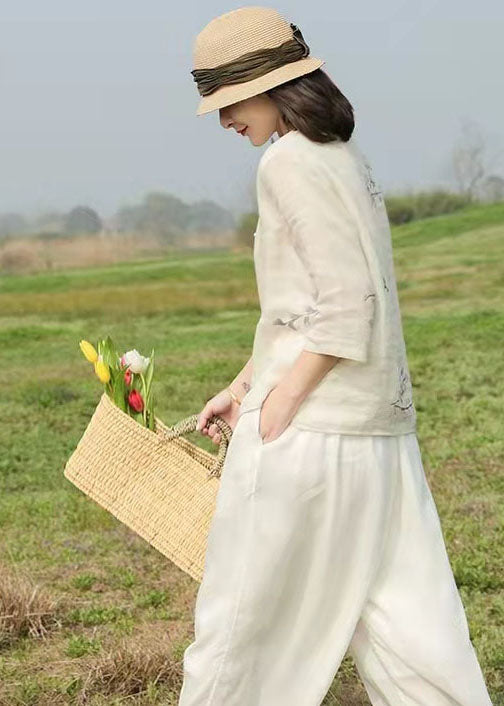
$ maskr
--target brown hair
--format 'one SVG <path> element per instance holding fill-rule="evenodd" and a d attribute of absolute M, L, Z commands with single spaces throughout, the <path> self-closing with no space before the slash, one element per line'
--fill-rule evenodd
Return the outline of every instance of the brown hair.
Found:
<path fill-rule="evenodd" d="M 276 104 L 287 127 L 297 129 L 310 139 L 317 142 L 327 142 L 337 140 L 347 142 L 352 135 L 355 125 L 353 108 L 348 100 L 330 78 L 320 67 L 319 68 L 311 72 L 283 83 L 265 92 Z"/>

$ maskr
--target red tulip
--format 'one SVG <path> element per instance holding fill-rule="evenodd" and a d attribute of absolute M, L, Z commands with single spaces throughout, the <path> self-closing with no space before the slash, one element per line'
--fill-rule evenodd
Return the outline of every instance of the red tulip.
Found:
<path fill-rule="evenodd" d="M 126 385 L 130 386 L 132 378 L 132 374 L 129 368 L 125 371 L 124 376 L 124 378 Z"/>
<path fill-rule="evenodd" d="M 138 391 L 134 389 L 129 392 L 128 397 L 128 402 L 131 408 L 136 412 L 142 412 L 144 408 L 144 401 L 141 395 Z"/>

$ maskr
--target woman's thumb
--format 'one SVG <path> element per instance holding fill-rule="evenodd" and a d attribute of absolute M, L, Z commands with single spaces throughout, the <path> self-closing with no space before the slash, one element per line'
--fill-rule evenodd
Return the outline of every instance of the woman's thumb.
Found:
<path fill-rule="evenodd" d="M 208 402 L 198 416 L 198 420 L 196 426 L 196 430 L 200 430 L 205 427 L 208 421 L 214 414 L 213 410 L 210 404 Z"/>

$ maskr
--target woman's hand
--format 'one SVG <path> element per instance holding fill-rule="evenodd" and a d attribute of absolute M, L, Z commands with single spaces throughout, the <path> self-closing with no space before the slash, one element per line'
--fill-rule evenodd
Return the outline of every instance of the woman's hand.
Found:
<path fill-rule="evenodd" d="M 209 400 L 207 402 L 203 409 L 198 416 L 197 430 L 200 430 L 202 435 L 206 435 L 211 438 L 214 444 L 218 445 L 221 440 L 221 433 L 217 425 L 214 422 L 207 427 L 207 422 L 215 415 L 222 417 L 230 426 L 234 430 L 239 414 L 240 405 L 233 400 L 226 387 Z"/>
<path fill-rule="evenodd" d="M 264 444 L 277 439 L 289 425 L 300 403 L 298 399 L 286 393 L 282 388 L 277 386 L 270 391 L 263 402 L 259 414 L 259 431 Z"/>

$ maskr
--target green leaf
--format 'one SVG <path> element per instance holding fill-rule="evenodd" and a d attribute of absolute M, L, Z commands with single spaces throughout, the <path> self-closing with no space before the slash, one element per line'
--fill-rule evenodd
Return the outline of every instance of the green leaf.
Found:
<path fill-rule="evenodd" d="M 119 375 L 114 383 L 114 401 L 118 407 L 124 411 L 126 411 L 127 402 L 126 401 L 126 387 L 123 376 Z"/>
<path fill-rule="evenodd" d="M 147 368 L 145 373 L 145 377 L 147 390 L 150 390 L 151 383 L 153 378 L 154 368 L 154 348 L 151 353 L 150 360 Z"/>
<path fill-rule="evenodd" d="M 110 371 L 111 378 L 110 382 L 115 390 L 118 386 L 119 387 L 124 390 L 125 385 L 124 380 L 123 374 L 119 371 L 113 368 L 114 367 L 109 367 Z"/>
<path fill-rule="evenodd" d="M 143 425 L 143 421 L 142 412 L 136 412 L 130 408 L 130 412 L 132 417 L 138 422 Z"/>
<path fill-rule="evenodd" d="M 152 393 L 152 392 L 149 393 L 148 412 L 148 428 L 155 430 L 155 424 L 154 403 L 154 397 Z"/>
<path fill-rule="evenodd" d="M 154 413 L 153 408 L 152 385 L 153 376 L 154 370 L 154 348 L 151 353 L 149 363 L 147 367 L 144 375 L 145 385 L 145 391 L 144 398 L 146 409 L 147 409 L 151 419 L 152 419 Z M 147 428 L 152 428 L 152 423 L 147 416 Z"/>
<path fill-rule="evenodd" d="M 127 402 L 125 397 L 121 392 L 119 388 L 114 389 L 114 401 L 117 406 L 123 411 L 126 412 L 127 410 Z"/>
<path fill-rule="evenodd" d="M 119 366 L 119 357 L 117 351 L 113 342 L 110 336 L 107 336 L 103 343 L 103 352 L 102 354 L 104 362 L 111 368 L 117 369 Z"/>
<path fill-rule="evenodd" d="M 154 431 L 155 429 L 155 421 L 154 416 L 151 411 L 148 411 L 147 418 L 147 428 Z"/>

